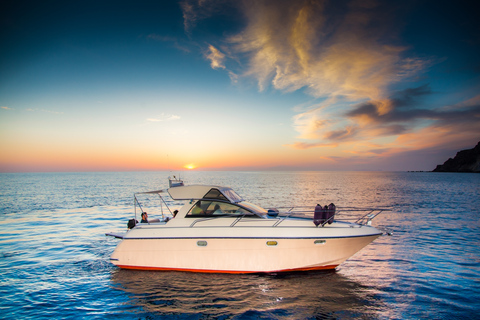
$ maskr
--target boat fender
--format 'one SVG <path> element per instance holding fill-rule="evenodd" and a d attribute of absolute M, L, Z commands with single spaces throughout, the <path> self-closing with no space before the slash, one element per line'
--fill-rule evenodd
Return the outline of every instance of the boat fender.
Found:
<path fill-rule="evenodd" d="M 274 208 L 272 209 L 268 209 L 268 213 L 267 211 L 268 216 L 273 217 L 277 217 L 279 213 L 279 210 Z"/>
<path fill-rule="evenodd" d="M 127 224 L 128 229 L 131 229 L 135 227 L 135 226 L 138 222 L 138 221 L 134 219 L 130 219 Z"/>
<path fill-rule="evenodd" d="M 323 209 L 323 218 L 322 227 L 327 223 L 329 216 L 329 210 L 327 205 L 325 205 Z"/>
<path fill-rule="evenodd" d="M 332 203 L 328 205 L 327 218 L 328 224 L 331 224 L 333 221 L 336 209 L 336 206 Z"/>
<path fill-rule="evenodd" d="M 323 209 L 321 205 L 319 204 L 317 204 L 314 210 L 314 216 L 313 221 L 316 227 L 317 226 L 318 228 L 318 225 L 325 223 Z"/>

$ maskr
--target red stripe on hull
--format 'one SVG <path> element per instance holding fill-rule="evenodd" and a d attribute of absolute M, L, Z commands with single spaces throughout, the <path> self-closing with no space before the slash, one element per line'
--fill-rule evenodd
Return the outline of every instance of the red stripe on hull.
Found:
<path fill-rule="evenodd" d="M 326 270 L 330 270 L 334 269 L 339 265 L 332 265 L 316 267 L 297 268 L 280 270 L 270 271 L 246 271 L 224 270 L 219 270 L 197 269 L 174 268 L 154 267 L 133 266 L 123 265 L 116 265 L 123 269 L 139 270 L 156 271 L 177 271 L 186 272 L 209 273 L 223 273 L 236 274 L 259 273 L 266 273 L 289 272 L 305 271 Z"/>

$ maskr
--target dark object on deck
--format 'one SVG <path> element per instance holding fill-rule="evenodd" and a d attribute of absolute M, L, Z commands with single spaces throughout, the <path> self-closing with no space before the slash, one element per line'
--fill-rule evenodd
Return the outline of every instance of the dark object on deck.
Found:
<path fill-rule="evenodd" d="M 315 225 L 315 226 L 322 225 L 323 227 L 323 223 L 325 222 L 325 212 L 322 206 L 318 204 L 317 204 L 314 211 L 314 216 L 313 221 Z"/>
<path fill-rule="evenodd" d="M 279 213 L 279 210 L 274 208 L 275 209 L 268 209 L 268 216 L 273 217 L 277 217 Z"/>
<path fill-rule="evenodd" d="M 130 219 L 127 224 L 128 229 L 131 229 L 135 227 L 136 223 L 137 223 L 139 222 L 134 219 Z"/>
<path fill-rule="evenodd" d="M 318 227 L 320 225 L 323 227 L 326 223 L 330 224 L 333 222 L 335 213 L 336 211 L 336 207 L 332 202 L 329 206 L 326 205 L 323 207 L 319 204 L 316 205 L 314 212 L 314 216 L 313 220 L 314 224 Z"/>
<path fill-rule="evenodd" d="M 328 206 L 327 210 L 327 214 L 326 221 L 329 223 L 327 224 L 331 224 L 333 221 L 336 209 L 336 206 L 332 203 Z"/>

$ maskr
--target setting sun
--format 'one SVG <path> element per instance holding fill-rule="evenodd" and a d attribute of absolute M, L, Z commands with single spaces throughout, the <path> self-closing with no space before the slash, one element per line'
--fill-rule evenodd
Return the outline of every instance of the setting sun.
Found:
<path fill-rule="evenodd" d="M 197 167 L 193 164 L 188 164 L 183 167 L 186 169 L 187 169 L 191 170 L 196 168 Z"/>

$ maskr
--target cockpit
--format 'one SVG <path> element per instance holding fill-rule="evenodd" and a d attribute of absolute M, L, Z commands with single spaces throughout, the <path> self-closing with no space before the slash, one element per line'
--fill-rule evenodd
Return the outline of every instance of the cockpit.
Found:
<path fill-rule="evenodd" d="M 224 216 L 248 216 L 264 218 L 268 211 L 256 205 L 246 202 L 234 191 L 229 188 L 221 187 L 223 188 L 212 188 L 205 194 L 201 200 L 197 201 L 193 207 L 189 211 L 186 216 L 186 218 L 193 217 Z"/>

